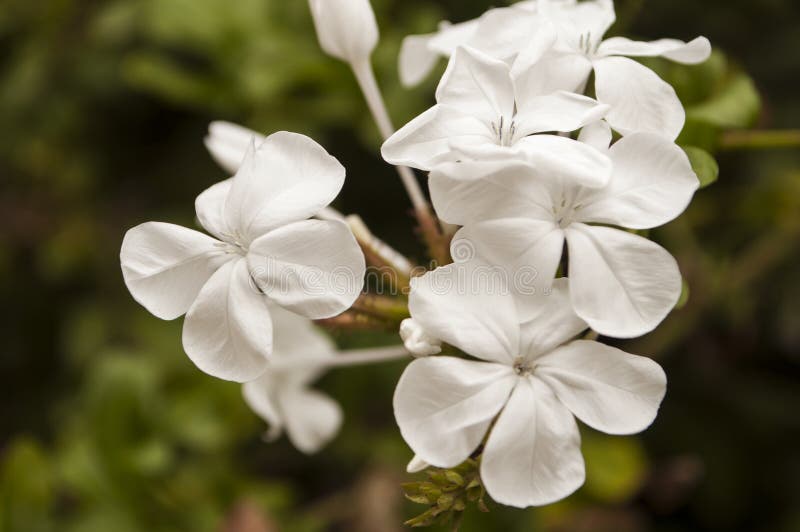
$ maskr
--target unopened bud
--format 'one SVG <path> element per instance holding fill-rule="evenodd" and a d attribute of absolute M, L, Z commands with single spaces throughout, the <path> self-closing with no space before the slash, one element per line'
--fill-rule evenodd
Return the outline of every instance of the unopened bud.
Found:
<path fill-rule="evenodd" d="M 400 335 L 404 342 L 406 348 L 414 357 L 423 357 L 435 355 L 441 353 L 441 341 L 429 335 L 419 323 L 412 318 L 404 320 L 401 324 L 400 331 Z"/>
<path fill-rule="evenodd" d="M 374 13 L 369 0 L 308 0 L 320 44 L 323 50 L 328 54 L 344 61 L 352 63 L 361 62 L 369 58 L 378 42 L 379 33 Z"/>

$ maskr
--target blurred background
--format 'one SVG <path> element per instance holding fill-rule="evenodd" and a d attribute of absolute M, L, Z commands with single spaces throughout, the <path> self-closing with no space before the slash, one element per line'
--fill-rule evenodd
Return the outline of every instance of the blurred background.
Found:
<path fill-rule="evenodd" d="M 232 532 L 394 531 L 424 508 L 403 500 L 404 465 L 411 455 L 394 424 L 390 399 L 403 364 L 333 371 L 319 385 L 342 402 L 347 417 L 341 435 L 319 456 L 304 458 L 284 440 L 267 446 L 260 439 L 265 426 L 242 404 L 240 387 L 208 378 L 193 366 L 180 348 L 181 321 L 159 322 L 131 299 L 122 282 L 117 254 L 125 230 L 147 220 L 194 225 L 194 196 L 224 176 L 207 155 L 201 142 L 211 119 L 232 120 L 265 132 L 292 130 L 313 136 L 346 165 L 349 176 L 337 207 L 361 214 L 375 233 L 411 256 L 423 259 L 423 249 L 413 235 L 407 201 L 395 175 L 378 157 L 378 138 L 349 70 L 320 52 L 306 3 L 298 0 L 4 0 L 0 15 L 0 391 L 0 531 L 223 531 Z M 677 256 L 690 287 L 689 300 L 652 335 L 619 346 L 658 359 L 670 377 L 670 390 L 655 426 L 637 438 L 619 438 L 583 431 L 588 473 L 586 486 L 568 500 L 547 508 L 516 511 L 490 504 L 490 514 L 468 510 L 464 531 L 799 531 L 800 523 L 800 150 L 737 131 L 749 128 L 780 129 L 800 127 L 800 5 L 794 0 L 617 0 L 620 19 L 613 32 L 643 38 L 708 36 L 718 50 L 708 64 L 694 68 L 648 61 L 677 88 L 690 114 L 682 143 L 713 151 L 720 162 L 719 181 L 701 191 L 687 214 L 653 235 Z M 431 104 L 437 75 L 416 90 L 403 90 L 397 80 L 396 57 L 403 35 L 433 31 L 438 20 L 466 21 L 491 6 L 487 0 L 373 0 L 383 34 L 374 64 L 396 123 L 403 123 Z M 339 337 L 342 346 L 394 342 L 393 334 L 375 334 L 367 338 Z"/>

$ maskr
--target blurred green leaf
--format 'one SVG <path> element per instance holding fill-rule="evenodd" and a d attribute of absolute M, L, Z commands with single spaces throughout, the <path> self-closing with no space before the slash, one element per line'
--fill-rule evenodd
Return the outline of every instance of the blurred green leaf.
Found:
<path fill-rule="evenodd" d="M 611 436 L 590 431 L 585 431 L 583 435 L 583 443 L 582 448 L 586 465 L 586 478 L 585 491 L 593 497 L 601 501 L 613 503 L 623 502 L 631 498 L 640 488 L 647 472 L 647 461 L 640 441 L 636 438 Z"/>
<path fill-rule="evenodd" d="M 702 122 L 722 128 L 743 128 L 753 125 L 758 117 L 761 109 L 761 98 L 752 79 L 747 74 L 740 72 L 733 75 L 716 94 L 704 102 L 687 108 L 687 119 Z"/>
<path fill-rule="evenodd" d="M 704 188 L 716 182 L 719 176 L 719 165 L 713 156 L 703 149 L 691 146 L 684 146 L 683 148 L 690 160 L 692 167 L 700 182 L 700 188 Z"/>

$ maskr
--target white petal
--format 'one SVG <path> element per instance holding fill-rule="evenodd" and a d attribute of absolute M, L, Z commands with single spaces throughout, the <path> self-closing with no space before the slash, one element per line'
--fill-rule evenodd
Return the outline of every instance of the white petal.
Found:
<path fill-rule="evenodd" d="M 224 209 L 227 198 L 233 184 L 233 177 L 213 185 L 200 194 L 195 201 L 195 206 L 197 217 L 201 225 L 210 233 L 221 239 L 225 239 L 232 231 L 227 225 L 224 214 Z"/>
<path fill-rule="evenodd" d="M 546 95 L 558 91 L 563 91 L 583 93 L 587 82 L 592 71 L 592 62 L 583 55 L 571 53 L 550 53 L 535 62 L 526 64 L 527 57 L 521 55 L 514 63 L 512 72 L 516 93 L 521 99 L 534 96 Z"/>
<path fill-rule="evenodd" d="M 666 392 L 666 375 L 660 366 L 651 359 L 629 354 L 615 348 L 593 341 L 576 341 L 539 358 L 536 363 L 536 378 L 546 382 L 554 391 L 558 398 L 579 419 L 593 428 L 611 434 L 632 434 L 640 432 L 652 424 Z"/>
<path fill-rule="evenodd" d="M 399 333 L 404 343 L 404 347 L 415 357 L 424 357 L 436 355 L 442 351 L 441 342 L 439 339 L 433 337 L 424 329 L 420 323 L 412 318 L 402 320 Z"/>
<path fill-rule="evenodd" d="M 281 227 L 264 235 L 252 244 L 247 258 L 252 275 L 261 290 L 272 300 L 287 309 L 312 319 L 328 318 L 342 313 L 352 305 L 363 289 L 365 270 L 364 256 L 353 235 L 344 223 L 324 220 L 306 220 Z"/>
<path fill-rule="evenodd" d="M 453 239 L 453 247 L 470 243 L 477 257 L 506 272 L 513 293 L 523 299 L 529 296 L 549 290 L 553 282 L 562 255 L 564 243 L 564 234 L 554 222 L 535 220 L 528 218 L 505 218 L 475 223 L 461 229 Z"/>
<path fill-rule="evenodd" d="M 346 171 L 339 162 L 314 141 L 306 136 L 287 132 L 279 132 L 268 137 L 261 145 L 252 148 L 242 167 L 236 175 L 225 205 L 225 217 L 228 228 L 237 232 L 235 236 L 249 243 L 273 228 L 289 223 L 309 218 L 331 203 L 343 186 Z"/>
<path fill-rule="evenodd" d="M 634 229 L 646 229 L 660 226 L 676 218 L 686 209 L 700 183 L 684 151 L 672 142 L 658 135 L 646 133 L 636 133 L 622 139 L 613 145 L 608 153 L 614 163 L 614 172 L 608 187 L 594 191 L 583 200 L 583 206 L 578 213 L 580 221 L 594 222 L 616 225 Z"/>
<path fill-rule="evenodd" d="M 681 275 L 676 261 L 666 250 L 645 238 L 612 228 L 587 226 L 576 222 L 567 229 L 567 240 L 569 252 L 569 273 L 573 305 L 577 313 L 596 331 L 604 335 L 620 338 L 630 338 L 640 336 L 653 330 L 669 313 L 678 301 L 682 288 Z"/>
<path fill-rule="evenodd" d="M 555 348 L 572 339 L 587 328 L 587 324 L 574 311 L 569 290 L 569 282 L 565 277 L 554 281 L 551 290 L 545 291 L 540 290 L 534 294 L 518 298 L 521 317 L 521 323 L 520 354 L 532 360 L 537 356 L 551 351 Z"/>
<path fill-rule="evenodd" d="M 458 225 L 467 225 L 486 220 L 525 217 L 540 220 L 553 220 L 553 201 L 549 187 L 550 181 L 530 166 L 505 160 L 488 162 L 472 162 L 446 163 L 438 166 L 430 173 L 429 184 L 433 205 L 439 217 L 447 223 Z"/>
<path fill-rule="evenodd" d="M 412 35 L 408 36 L 403 40 L 399 56 L 398 65 L 400 78 L 403 85 L 407 87 L 412 87 L 418 85 L 428 76 L 435 66 L 440 56 L 436 51 L 431 48 L 431 40 L 434 34 L 428 35 Z"/>
<path fill-rule="evenodd" d="M 593 0 L 578 2 L 564 2 L 539 0 L 539 11 L 545 15 L 559 27 L 560 39 L 573 49 L 579 49 L 580 40 L 589 37 L 592 44 L 599 43 L 603 36 L 615 21 L 616 17 L 613 0 Z"/>
<path fill-rule="evenodd" d="M 258 379 L 245 383 L 242 388 L 244 400 L 250 409 L 268 424 L 268 430 L 265 436 L 268 441 L 273 441 L 280 437 L 282 433 L 284 425 L 284 420 L 275 397 L 279 383 L 275 381 L 272 375 L 270 375 L 269 370 Z"/>
<path fill-rule="evenodd" d="M 507 293 L 507 281 L 501 270 L 475 261 L 467 261 L 442 267 L 412 280 L 409 307 L 412 317 L 420 323 L 430 335 L 452 345 L 477 358 L 489 361 L 512 364 L 518 346 L 519 330 L 519 321 L 513 297 Z M 485 311 L 492 308 L 491 314 Z"/>
<path fill-rule="evenodd" d="M 247 128 L 229 122 L 215 121 L 210 124 L 208 134 L 205 139 L 205 144 L 213 159 L 230 175 L 234 175 L 239 169 L 250 145 L 254 143 L 259 146 L 264 140 L 264 136 Z"/>
<path fill-rule="evenodd" d="M 270 312 L 273 324 L 273 352 L 270 358 L 271 364 L 269 372 L 276 376 L 281 381 L 298 387 L 307 385 L 320 377 L 325 371 L 318 361 L 337 356 L 338 351 L 332 339 L 309 319 L 284 309 L 277 305 L 270 305 Z M 303 364 L 307 359 L 309 364 Z"/>
<path fill-rule="evenodd" d="M 582 128 L 578 138 L 580 142 L 587 144 L 604 153 L 608 151 L 613 138 L 613 134 L 611 128 L 605 120 L 602 120 L 589 124 Z"/>
<path fill-rule="evenodd" d="M 436 105 L 411 121 L 391 136 L 383 145 L 381 151 L 383 157 L 389 164 L 408 166 L 422 170 L 431 170 L 436 164 L 451 159 L 451 143 L 455 141 L 460 144 L 484 144 L 491 141 L 491 132 L 488 126 L 475 117 L 451 106 L 445 105 Z"/>
<path fill-rule="evenodd" d="M 251 283 L 245 260 L 241 259 L 226 264 L 215 273 L 201 291 L 186 315 L 183 331 L 183 345 L 187 354 L 197 367 L 210 375 L 229 381 L 246 382 L 259 377 L 267 367 L 267 358 L 272 352 L 272 325 L 266 299 Z"/>
<path fill-rule="evenodd" d="M 309 4 L 314 23 L 321 48 L 328 54 L 344 61 L 352 62 L 367 60 L 378 43 L 379 31 L 373 10 L 369 0 L 309 0 Z"/>
<path fill-rule="evenodd" d="M 330 442 L 338 432 L 342 424 L 343 414 L 340 405 L 328 396 L 314 390 L 299 388 L 290 388 L 279 394 L 278 399 L 285 418 L 286 434 L 297 449 L 306 454 L 313 454 L 317 452 Z"/>
<path fill-rule="evenodd" d="M 122 244 L 120 258 L 124 280 L 133 298 L 158 318 L 169 320 L 175 319 L 185 313 L 195 300 L 199 292 L 215 271 L 231 257 L 222 251 L 220 242 L 199 232 L 176 225 L 157 222 L 149 222 L 130 229 L 126 234 Z"/>
<path fill-rule="evenodd" d="M 563 499 L 578 489 L 585 481 L 585 468 L 580 449 L 580 434 L 573 416 L 546 385 L 527 379 L 521 379 L 491 432 L 484 451 L 481 466 L 481 478 L 490 496 L 500 504 L 521 508 L 546 505 Z"/>
<path fill-rule="evenodd" d="M 650 57 L 661 56 L 683 64 L 696 64 L 704 62 L 711 56 L 711 45 L 707 38 L 699 37 L 688 43 L 674 39 L 663 39 L 651 42 L 639 42 L 621 37 L 613 37 L 602 42 L 598 50 L 598 56 L 625 56 L 634 57 L 641 56 Z"/>
<path fill-rule="evenodd" d="M 606 105 L 600 104 L 592 98 L 568 92 L 561 91 L 547 95 L 528 98 L 521 98 L 518 102 L 518 113 L 515 119 L 518 135 L 523 136 L 545 132 L 570 132 L 597 121 L 603 118 L 610 108 Z"/>
<path fill-rule="evenodd" d="M 515 102 L 513 85 L 508 64 L 503 61 L 495 59 L 474 49 L 463 47 L 459 47 L 451 59 L 447 69 L 436 92 L 437 103 L 448 105 L 464 110 L 486 122 L 499 121 L 501 116 L 509 118 L 513 115 Z"/>
<path fill-rule="evenodd" d="M 415 455 L 412 459 L 408 464 L 406 469 L 408 473 L 415 474 L 413 473 L 418 473 L 430 467 L 430 464 L 429 464 L 417 456 Z"/>
<path fill-rule="evenodd" d="M 443 20 L 439 25 L 439 30 L 431 40 L 430 45 L 432 49 L 444 56 L 449 56 L 453 54 L 458 47 L 465 44 L 476 35 L 479 25 L 479 20 L 475 19 L 453 24 Z"/>
<path fill-rule="evenodd" d="M 598 187 L 603 186 L 609 181 L 612 171 L 612 163 L 606 155 L 589 146 L 577 141 L 560 136 L 543 134 L 525 137 L 516 143 L 514 147 L 518 152 L 521 159 L 537 168 L 541 172 L 556 178 L 563 178 L 588 187 Z"/>
<path fill-rule="evenodd" d="M 637 132 L 648 132 L 662 135 L 671 140 L 675 140 L 683 128 L 685 120 L 685 112 L 682 104 L 673 88 L 650 69 L 630 59 L 622 57 L 608 57 L 594 61 L 596 80 L 596 94 L 598 100 L 611 106 L 606 119 L 614 129 L 625 135 Z"/>
<path fill-rule="evenodd" d="M 449 357 L 433 357 L 412 361 L 401 377 L 394 395 L 394 409 L 397 422 L 404 439 L 421 460 L 438 467 L 453 467 L 466 460 L 481 442 L 491 422 L 504 405 L 517 379 L 510 366 L 472 361 Z"/>
<path fill-rule="evenodd" d="M 557 37 L 554 27 L 528 10 L 522 10 L 513 5 L 509 7 L 490 9 L 479 18 L 479 28 L 467 45 L 483 52 L 492 57 L 506 61 L 514 59 L 518 54 L 523 54 L 527 62 L 535 62 L 551 49 Z"/>

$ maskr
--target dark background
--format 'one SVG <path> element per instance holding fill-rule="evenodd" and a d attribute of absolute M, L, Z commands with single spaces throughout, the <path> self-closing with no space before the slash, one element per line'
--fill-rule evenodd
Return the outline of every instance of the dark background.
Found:
<path fill-rule="evenodd" d="M 375 233 L 413 257 L 424 258 L 413 232 L 406 199 L 393 170 L 379 160 L 377 136 L 348 69 L 319 51 L 306 3 L 298 0 L 5 0 L 0 10 L 0 324 L 0 531 L 150 531 L 392 530 L 423 509 L 403 501 L 398 485 L 409 478 L 402 470 L 410 455 L 394 425 L 390 398 L 402 364 L 333 372 L 320 385 L 343 403 L 347 418 L 341 436 L 320 455 L 305 459 L 284 441 L 266 446 L 259 439 L 263 424 L 242 405 L 238 386 L 209 379 L 193 367 L 180 348 L 180 322 L 156 320 L 130 298 L 120 278 L 118 251 L 125 230 L 146 220 L 160 220 L 192 226 L 194 196 L 223 176 L 201 144 L 208 121 L 227 118 L 267 133 L 284 129 L 312 135 L 348 167 L 348 179 L 336 207 L 361 214 Z M 618 344 L 630 352 L 651 355 L 663 364 L 671 380 L 668 395 L 656 424 L 639 438 L 615 438 L 584 431 L 584 451 L 589 466 L 586 486 L 567 501 L 547 508 L 516 511 L 492 505 L 491 514 L 467 513 L 464 530 L 643 531 L 748 531 L 793 532 L 800 530 L 800 251 L 800 153 L 797 148 L 730 149 L 722 131 L 747 127 L 775 129 L 800 126 L 800 4 L 792 0 L 619 0 L 616 33 L 649 39 L 706 35 L 721 52 L 705 67 L 685 67 L 649 62 L 677 86 L 691 117 L 682 141 L 715 151 L 720 164 L 720 181 L 700 192 L 687 214 L 653 235 L 678 257 L 691 291 L 688 303 L 648 337 Z M 383 37 L 374 62 L 392 114 L 400 124 L 430 105 L 436 76 L 412 92 L 398 86 L 395 59 L 402 35 L 432 31 L 438 19 L 463 20 L 479 15 L 490 3 L 477 0 L 374 0 Z M 368 338 L 339 338 L 342 345 L 385 343 L 393 338 L 378 334 Z M 747 74 L 761 95 L 760 112 Z M 696 110 L 711 105 L 712 117 Z"/>

